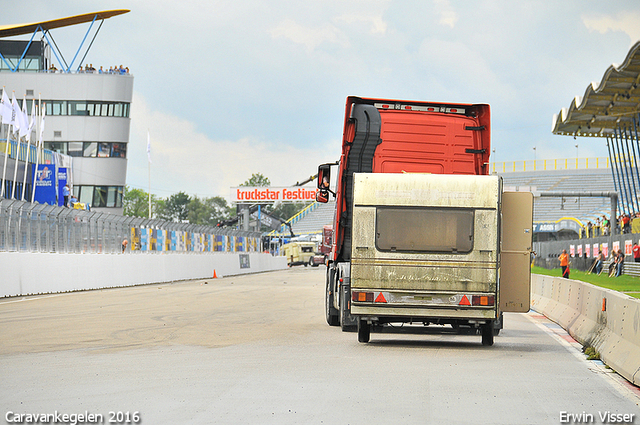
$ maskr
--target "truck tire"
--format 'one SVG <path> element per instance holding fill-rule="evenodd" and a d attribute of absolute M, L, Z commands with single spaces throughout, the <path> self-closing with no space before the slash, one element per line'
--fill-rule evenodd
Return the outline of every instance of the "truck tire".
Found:
<path fill-rule="evenodd" d="M 366 321 L 359 319 L 358 318 L 357 326 L 358 338 L 358 342 L 363 343 L 368 343 L 370 340 L 371 325 L 366 322 Z"/>
<path fill-rule="evenodd" d="M 339 326 L 339 312 L 333 306 L 333 299 L 334 295 L 331 289 L 331 284 L 330 273 L 327 273 L 326 286 L 325 306 L 326 320 L 329 326 Z"/>
<path fill-rule="evenodd" d="M 489 322 L 491 323 L 486 324 L 481 327 L 482 339 L 482 345 L 485 346 L 492 346 L 494 342 L 494 335 L 493 322 Z"/>

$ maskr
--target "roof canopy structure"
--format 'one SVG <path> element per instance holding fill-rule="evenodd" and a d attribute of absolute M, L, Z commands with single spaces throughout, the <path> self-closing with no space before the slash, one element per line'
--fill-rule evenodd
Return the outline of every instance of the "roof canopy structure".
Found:
<path fill-rule="evenodd" d="M 104 20 L 122 14 L 128 13 L 131 10 L 125 9 L 105 11 L 90 13 L 52 20 L 26 24 L 8 25 L 0 26 L 0 38 L 31 34 L 31 38 L 16 66 L 10 65 L 0 51 L 0 60 L 4 61 L 8 68 L 14 72 L 18 71 L 20 64 L 25 56 L 37 33 L 41 31 L 48 44 L 53 47 L 52 53 L 56 56 L 59 64 L 64 65 L 62 71 L 67 73 L 74 71 L 73 66 L 82 48 L 96 21 L 100 21 L 100 25 L 95 32 L 91 41 L 85 52 L 83 58 L 78 62 L 82 63 L 95 39 L 101 27 Z M 67 62 L 55 43 L 50 40 L 51 37 L 50 30 L 90 22 L 90 26 L 81 42 L 79 47 L 70 63 Z"/>
<path fill-rule="evenodd" d="M 576 96 L 568 109 L 563 108 L 559 114 L 553 116 L 552 133 L 560 135 L 602 137 L 612 136 L 619 127 L 632 126 L 640 111 L 640 42 L 637 42 L 630 50 L 622 65 L 611 65 L 606 71 L 600 83 L 594 82 L 588 86 L 583 97 Z"/>
<path fill-rule="evenodd" d="M 640 41 L 632 46 L 622 65 L 612 65 L 606 71 L 600 83 L 593 83 L 588 86 L 583 97 L 575 97 L 568 109 L 563 108 L 559 114 L 554 115 L 552 133 L 560 135 L 601 137 L 605 138 L 610 160 L 615 189 L 618 194 L 618 209 L 626 214 L 640 213 L 640 172 L 638 168 L 640 161 L 640 87 Z"/>
<path fill-rule="evenodd" d="M 0 26 L 0 38 L 34 33 L 39 30 L 48 31 L 52 29 L 100 20 L 107 19 L 111 17 L 127 13 L 131 10 L 120 9 L 118 10 L 114 10 L 91 13 L 52 20 L 26 24 L 8 25 Z"/>

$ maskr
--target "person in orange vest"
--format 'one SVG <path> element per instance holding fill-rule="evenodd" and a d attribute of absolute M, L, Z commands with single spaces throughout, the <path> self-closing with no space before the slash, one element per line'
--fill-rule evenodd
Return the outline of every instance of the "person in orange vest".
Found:
<path fill-rule="evenodd" d="M 562 270 L 562 275 L 563 277 L 568 279 L 569 277 L 569 265 L 568 256 L 565 249 L 559 257 L 560 263 Z"/>

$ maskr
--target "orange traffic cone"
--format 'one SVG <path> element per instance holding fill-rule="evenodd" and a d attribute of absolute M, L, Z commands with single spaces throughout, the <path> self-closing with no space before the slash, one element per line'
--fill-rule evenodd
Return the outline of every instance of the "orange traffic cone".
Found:
<path fill-rule="evenodd" d="M 216 272 L 214 268 L 213 278 L 217 278 Z"/>

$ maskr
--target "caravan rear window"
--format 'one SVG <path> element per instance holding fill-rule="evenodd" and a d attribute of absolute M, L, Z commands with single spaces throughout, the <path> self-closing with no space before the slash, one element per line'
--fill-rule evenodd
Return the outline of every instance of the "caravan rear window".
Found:
<path fill-rule="evenodd" d="M 473 248 L 473 234 L 474 210 L 467 209 L 394 207 L 378 207 L 376 213 L 376 247 L 379 251 L 462 253 L 470 253 Z"/>

